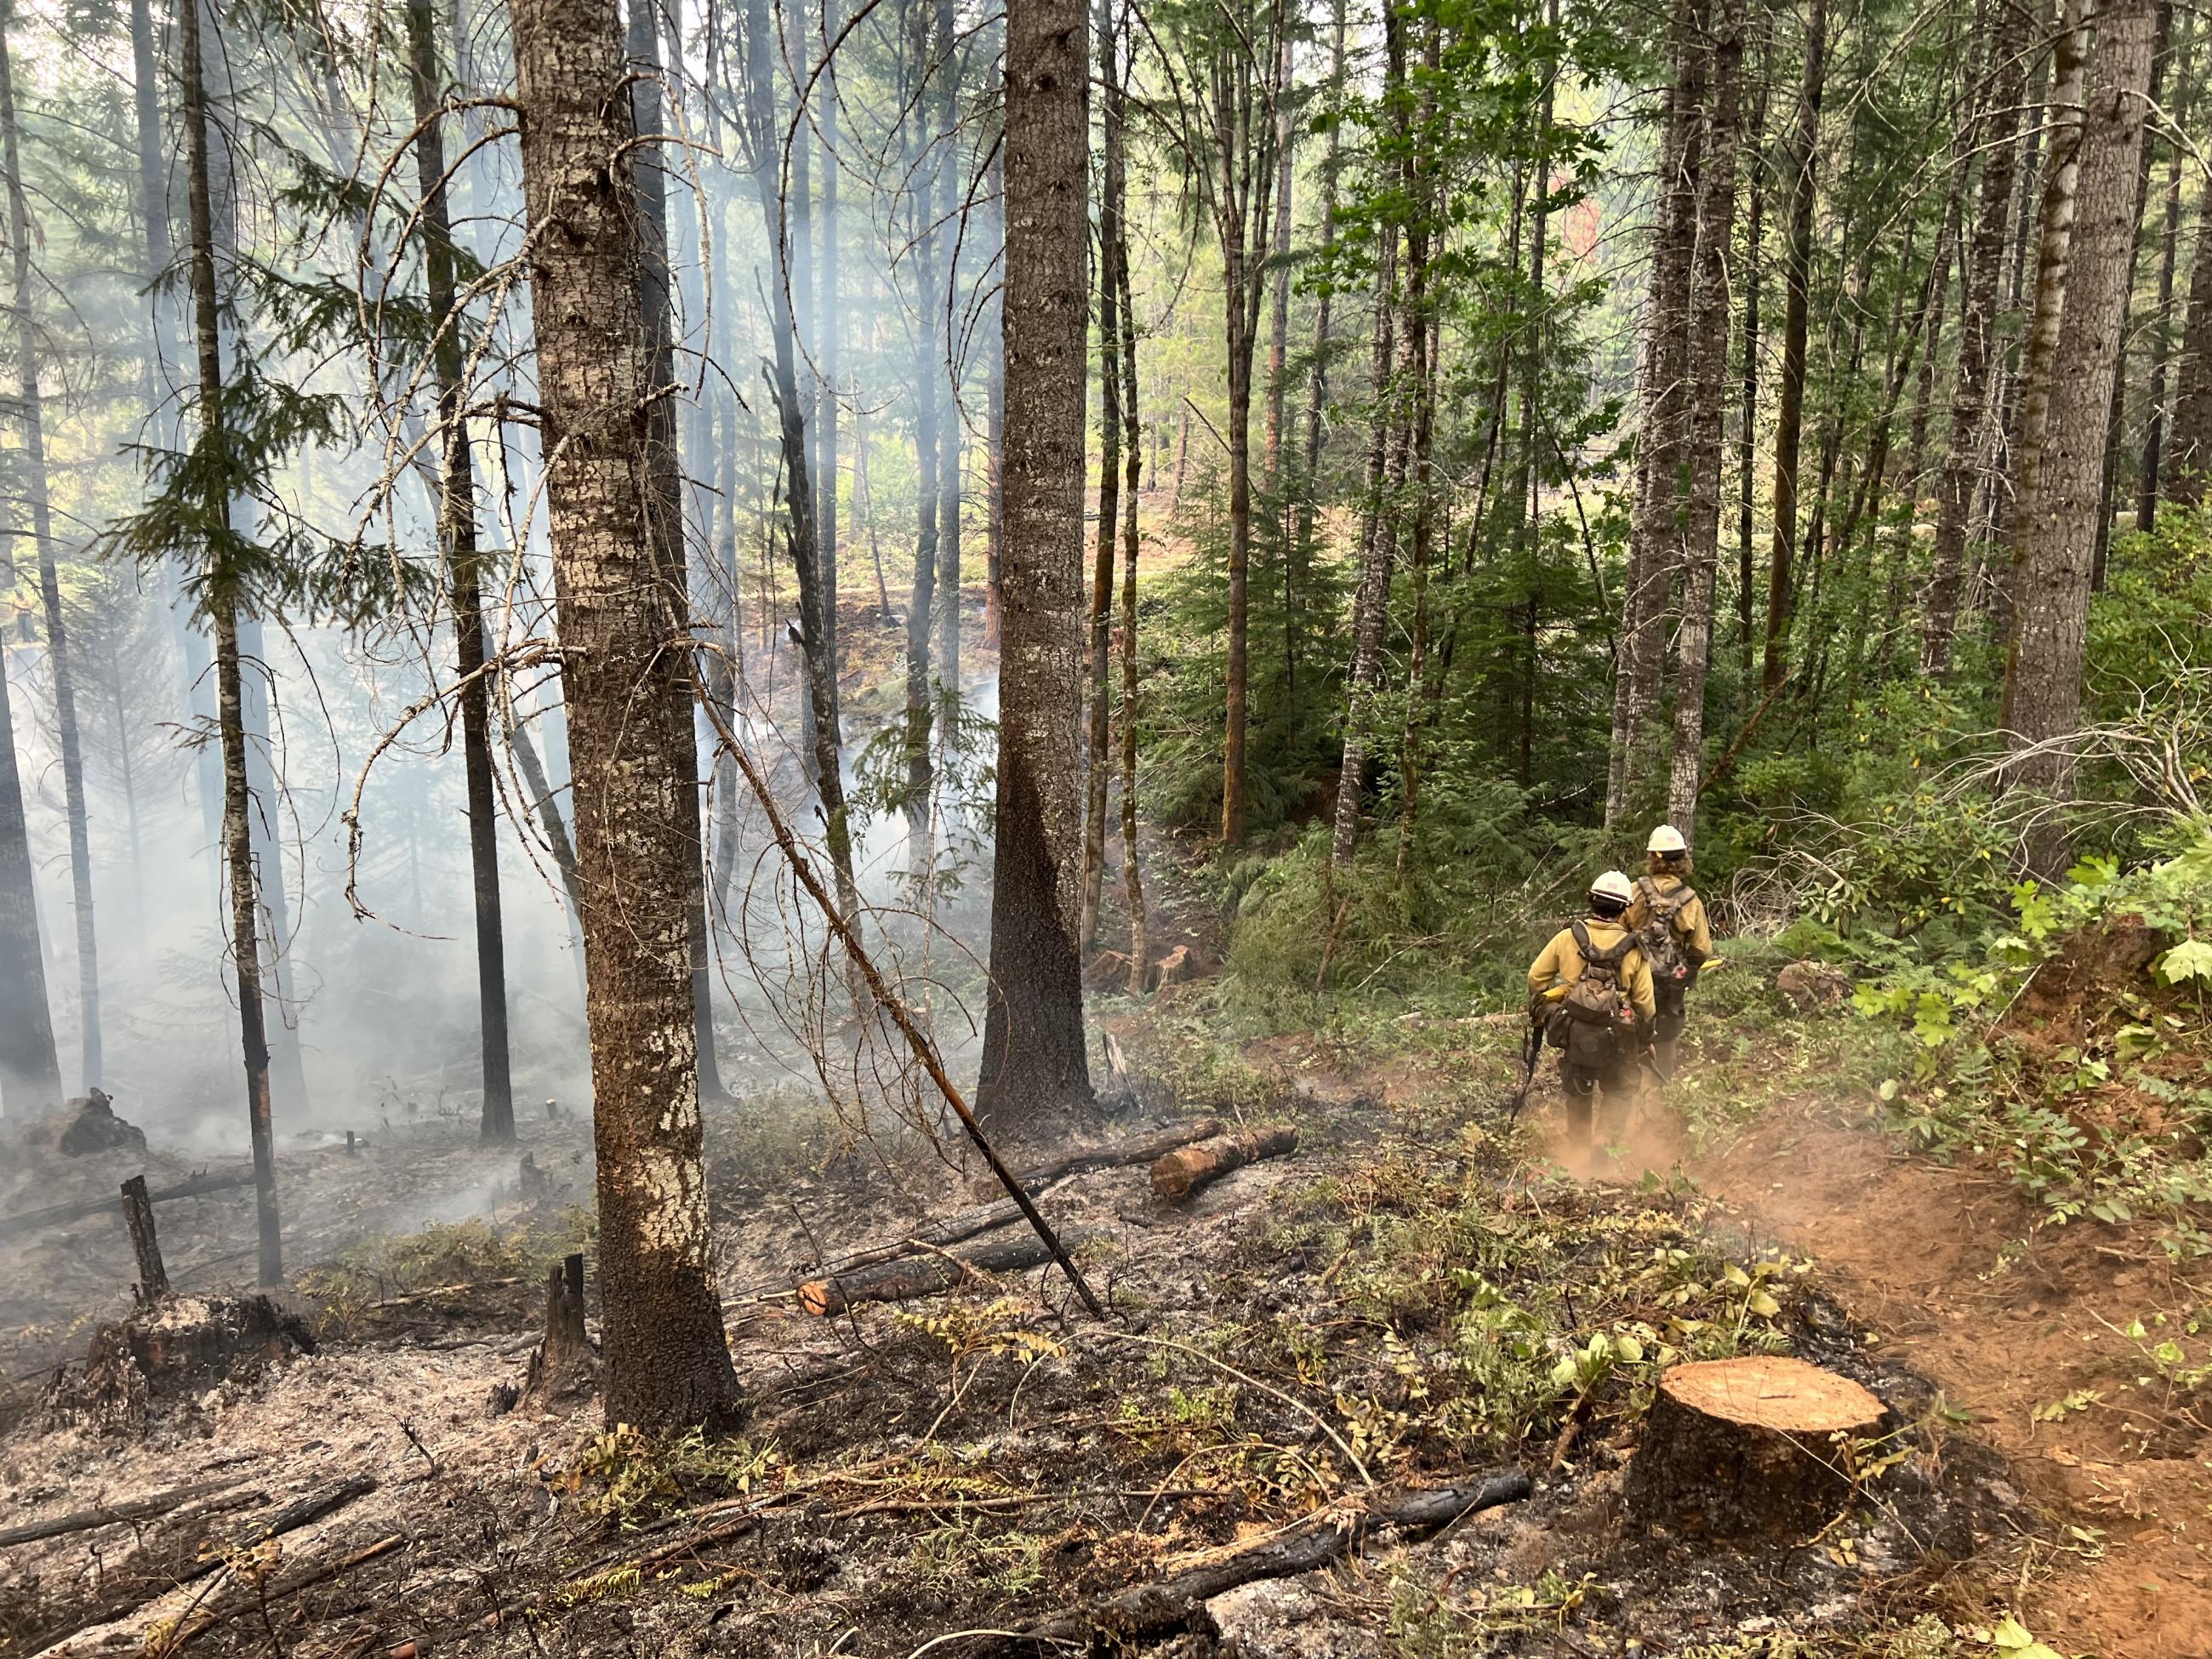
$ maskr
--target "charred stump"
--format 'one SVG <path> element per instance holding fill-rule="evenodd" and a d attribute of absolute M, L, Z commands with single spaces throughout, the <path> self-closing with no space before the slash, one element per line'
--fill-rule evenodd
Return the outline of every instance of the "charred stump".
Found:
<path fill-rule="evenodd" d="M 143 1174 L 123 1181 L 120 1187 L 123 1213 L 138 1274 L 135 1297 L 140 1306 L 148 1306 L 170 1293 L 170 1285 L 157 1239 L 153 1204 Z"/>
<path fill-rule="evenodd" d="M 583 1255 L 574 1253 L 549 1270 L 544 1337 L 532 1354 L 522 1393 L 525 1397 L 545 1402 L 587 1392 L 595 1384 L 598 1357 L 586 1330 Z"/>
<path fill-rule="evenodd" d="M 1680 1364 L 1662 1376 L 1641 1443 L 1631 1461 L 1625 1493 L 1629 1516 L 1639 1524 L 1662 1523 L 1686 1533 L 1723 1537 L 1812 1532 L 1832 1521 L 1850 1501 L 1857 1483 L 1852 1440 L 1878 1432 L 1886 1412 L 1881 1400 L 1854 1382 L 1794 1358 L 1762 1356 Z"/>

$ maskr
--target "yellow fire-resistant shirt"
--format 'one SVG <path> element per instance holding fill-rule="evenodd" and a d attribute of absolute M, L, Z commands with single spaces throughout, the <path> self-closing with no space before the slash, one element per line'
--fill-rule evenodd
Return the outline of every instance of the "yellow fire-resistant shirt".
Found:
<path fill-rule="evenodd" d="M 1693 967 L 1700 966 L 1713 955 L 1708 917 L 1701 898 L 1692 892 L 1674 913 L 1671 923 L 1684 959 Z M 1637 880 L 1635 896 L 1623 920 L 1631 931 L 1640 931 L 1651 918 L 1650 895 L 1654 893 L 1666 899 L 1686 885 L 1680 877 L 1662 874 L 1643 876 Z"/>
<path fill-rule="evenodd" d="M 1583 959 L 1571 928 L 1558 932 L 1529 969 L 1528 983 L 1531 996 L 1539 996 L 1558 986 L 1572 986 L 1583 972 Z M 1656 1018 L 1656 1002 L 1650 971 L 1640 950 L 1631 950 L 1619 964 L 1620 981 L 1641 1018 L 1649 1023 Z M 1583 926 L 1594 950 L 1607 951 L 1632 933 L 1620 921 L 1585 917 Z"/>

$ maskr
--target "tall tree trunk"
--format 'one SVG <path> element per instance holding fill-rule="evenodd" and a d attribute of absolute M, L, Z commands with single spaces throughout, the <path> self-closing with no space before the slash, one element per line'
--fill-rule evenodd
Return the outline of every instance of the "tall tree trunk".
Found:
<path fill-rule="evenodd" d="M 76 931 L 82 1085 L 88 1090 L 102 1082 L 101 1018 L 95 920 L 82 758 L 70 643 L 53 544 L 48 488 L 29 213 L 21 167 L 21 142 L 13 92 L 14 58 L 6 32 L 13 7 L 0 5 L 0 145 L 3 145 L 10 248 L 13 252 L 13 317 L 17 365 L 20 489 L 27 506 L 39 574 L 64 793 Z"/>
<path fill-rule="evenodd" d="M 1964 283 L 1949 436 L 1943 469 L 1920 653 L 1922 672 L 1941 679 L 1949 673 L 1976 479 L 1990 439 L 1992 370 L 1997 359 L 1994 333 L 2012 204 L 2015 149 L 2014 137 L 2025 88 L 2026 9 L 2008 3 L 1996 3 L 1989 49 L 1990 83 L 1973 139 L 1982 154 L 1981 193 Z"/>
<path fill-rule="evenodd" d="M 1078 786 L 1082 690 L 1081 617 L 1085 404 L 1089 40 L 1083 0 L 1009 0 L 1006 25 L 1005 331 L 1006 428 L 1000 710 L 988 1002 L 977 1109 L 995 1125 L 1018 1129 L 1090 1095 L 1079 948 L 1081 806 Z"/>
<path fill-rule="evenodd" d="M 910 0 L 907 24 L 916 82 L 906 172 L 917 194 L 913 236 L 916 324 L 914 398 L 917 479 L 917 531 L 907 632 L 905 727 L 907 854 L 908 875 L 927 900 L 935 865 L 931 738 L 935 702 L 931 674 L 938 564 L 942 374 L 935 324 L 941 312 L 938 299 L 938 179 L 942 168 L 936 154 L 936 97 L 927 88 L 933 68 L 930 14 L 918 0 Z"/>
<path fill-rule="evenodd" d="M 1753 677 L 1756 447 L 1765 174 L 1765 137 L 1769 91 L 1768 62 L 1763 62 L 1747 167 L 1748 218 L 1741 281 L 1743 297 L 1741 408 L 1738 447 L 1738 495 L 1736 614 L 1739 694 L 1747 699 Z"/>
<path fill-rule="evenodd" d="M 987 386 L 986 486 L 986 594 L 982 644 L 986 650 L 999 651 L 1001 644 L 1004 516 L 1003 456 L 1004 453 L 1005 388 L 1001 297 L 995 290 L 988 301 L 984 322 Z M 994 150 L 993 163 L 993 196 L 1000 194 L 998 155 Z"/>
<path fill-rule="evenodd" d="M 1680 557 L 1690 400 L 1690 313 L 1705 78 L 1700 40 L 1705 9 L 1697 0 L 1677 0 L 1672 25 L 1674 74 L 1662 151 L 1651 289 L 1645 323 L 1644 415 L 1638 441 L 1637 492 L 1632 514 L 1606 798 L 1606 823 L 1617 823 L 1645 786 L 1654 760 L 1665 664 L 1667 611 Z"/>
<path fill-rule="evenodd" d="M 961 653 L 962 519 L 965 472 L 963 414 L 957 382 L 948 386 L 940 436 L 938 507 L 938 586 L 936 672 L 939 685 L 948 700 L 957 699 L 962 685 Z M 949 714 L 939 733 L 940 743 L 949 746 L 956 735 Z"/>
<path fill-rule="evenodd" d="M 2053 361 L 2066 365 L 2063 374 L 2048 374 L 2047 410 L 2019 512 L 2014 587 L 2018 620 L 2007 666 L 2003 720 L 2015 756 L 2008 779 L 2063 799 L 2071 789 L 2074 762 L 2063 748 L 2033 749 L 2075 731 L 2081 719 L 2084 643 L 2103 474 L 2105 424 L 2121 349 L 2120 331 L 2136 216 L 2139 158 L 2144 131 L 2154 29 L 2153 0 L 2112 0 L 2099 15 L 2095 79 L 2085 106 L 2078 143 L 2078 179 L 2065 300 Z M 2034 872 L 2051 879 L 2064 869 L 2068 848 L 2063 823 L 2049 819 L 2030 840 L 2029 860 Z"/>
<path fill-rule="evenodd" d="M 1402 481 L 1404 465 L 1398 403 L 1395 286 L 1399 227 L 1388 220 L 1377 227 L 1372 368 L 1375 394 L 1367 471 L 1364 528 L 1352 616 L 1352 657 L 1346 684 L 1343 745 L 1333 816 L 1329 870 L 1331 874 L 1348 866 L 1356 849 L 1376 702 L 1382 677 L 1382 649 L 1388 617 L 1390 583 L 1395 560 L 1394 483 Z M 1403 21 L 1396 11 L 1386 11 L 1383 20 L 1386 56 L 1384 102 L 1398 145 L 1408 148 Z"/>
<path fill-rule="evenodd" d="M 2061 0 L 2051 96 L 2050 134 L 2039 219 L 2033 309 L 2021 350 L 2021 396 L 2014 461 L 2015 527 L 2026 523 L 2021 515 L 2039 489 L 2042 455 L 2073 264 L 2072 243 L 2079 200 L 2078 178 L 2085 132 L 2083 91 L 2087 46 L 2082 0 Z M 2016 535 L 2014 564 L 2017 574 L 2020 561 Z M 2101 414 L 2096 422 L 2100 439 L 2105 426 Z M 2068 364 L 2069 380 L 2076 371 Z"/>
<path fill-rule="evenodd" d="M 1792 152 L 1791 221 L 1785 265 L 1786 300 L 1776 439 L 1768 605 L 1761 675 L 1762 690 L 1772 694 L 1784 679 L 1797 548 L 1797 514 L 1809 308 L 1809 288 L 1817 182 L 1820 113 L 1825 83 L 1826 17 L 1826 0 L 1808 0 L 1797 129 Z"/>
<path fill-rule="evenodd" d="M 489 739 L 489 696 L 481 592 L 483 562 L 478 550 L 472 459 L 464 418 L 462 320 L 455 312 L 454 252 L 444 180 L 446 167 L 434 22 L 430 0 L 409 0 L 407 23 L 429 314 L 441 329 L 434 350 L 441 455 L 440 540 L 450 584 L 462 726 L 478 977 L 483 1096 L 479 1133 L 485 1141 L 503 1142 L 514 1139 L 494 773 Z"/>
<path fill-rule="evenodd" d="M 63 1095 L 47 996 L 33 876 L 13 723 L 4 672 L 4 653 L 0 653 L 0 1112 L 16 1119 L 33 1120 L 62 1103 Z M 12 574 L 12 560 L 0 562 Z"/>
<path fill-rule="evenodd" d="M 1722 458 L 1728 368 L 1729 251 L 1733 233 L 1743 46 L 1742 0 L 1718 0 L 1711 40 L 1710 100 L 1697 206 L 1697 238 L 1691 300 L 1691 400 L 1681 622 L 1677 638 L 1676 686 L 1668 807 L 1669 822 L 1693 840 L 1702 769 L 1706 682 L 1711 659 L 1721 513 Z"/>
<path fill-rule="evenodd" d="M 215 264 L 209 108 L 202 42 L 204 17 L 198 0 L 186 0 L 178 15 L 181 115 L 185 133 L 191 315 L 198 372 L 200 463 L 210 483 L 202 508 L 216 532 L 202 586 L 214 634 L 224 805 L 222 838 L 228 876 L 231 948 L 238 1002 L 257 1203 L 258 1278 L 266 1285 L 283 1279 L 281 1231 L 276 1194 L 270 1068 L 262 981 L 257 877 L 247 779 L 247 738 L 238 621 L 242 574 L 230 567 L 228 548 L 231 501 L 221 482 L 230 443 L 224 427 L 222 344 Z"/>
<path fill-rule="evenodd" d="M 945 376 L 944 415 L 939 428 L 936 677 L 948 701 L 948 714 L 939 738 L 948 755 L 955 735 L 949 708 L 961 689 L 961 518 L 964 482 L 963 453 L 964 433 L 961 367 L 964 351 L 956 327 L 953 296 L 959 292 L 959 253 L 963 235 L 939 239 L 944 252 L 944 362 L 937 371 Z M 940 221 L 957 222 L 964 213 L 964 167 L 959 165 L 957 93 L 958 34 L 953 0 L 935 0 L 936 58 L 940 77 L 939 128 L 942 142 Z"/>
<path fill-rule="evenodd" d="M 1270 495 L 1280 490 L 1286 381 L 1294 150 L 1290 96 L 1292 54 L 1291 30 L 1285 27 L 1278 30 L 1274 107 L 1276 150 L 1273 229 L 1270 243 L 1271 289 L 1267 398 L 1263 443 L 1263 474 Z"/>
<path fill-rule="evenodd" d="M 647 375 L 655 394 L 647 414 L 649 477 L 648 525 L 668 593 L 684 598 L 672 616 L 672 636 L 690 640 L 691 618 L 684 530 L 683 466 L 678 445 L 676 357 L 667 203 L 668 170 L 661 143 L 647 143 L 638 150 L 632 171 L 640 213 L 640 295 L 648 352 Z M 694 848 L 694 872 L 686 892 L 686 925 L 696 1032 L 697 1092 L 703 1100 L 720 1101 L 728 1097 L 719 1077 L 713 1026 L 712 945 L 707 921 L 705 824 L 699 786 L 695 696 L 699 686 L 696 662 L 687 651 L 681 662 L 684 676 L 668 692 L 665 715 L 682 752 L 691 756 L 691 781 L 678 808 Z M 654 0 L 629 0 L 627 46 L 637 72 L 629 85 L 635 130 L 642 140 L 665 134 L 661 100 L 660 32 Z"/>
<path fill-rule="evenodd" d="M 2166 498 L 2180 504 L 2195 506 L 2204 499 L 2208 474 L 2212 474 L 2212 187 L 2200 191 L 2191 281 L 2176 373 L 2176 393 L 2165 466 Z"/>
<path fill-rule="evenodd" d="M 2182 201 L 2182 155 L 2179 146 L 2168 147 L 2155 317 L 2152 342 L 2152 362 L 2146 393 L 2146 416 L 2136 500 L 2136 529 L 2147 534 L 2154 530 L 2160 491 L 2162 459 L 2170 372 L 2174 353 L 2173 304 Z M 2185 12 L 2176 24 L 2181 32 L 2177 61 L 2188 65 L 2191 17 Z"/>
<path fill-rule="evenodd" d="M 769 292 L 775 397 L 791 551 L 797 579 L 802 653 L 807 684 L 802 702 L 808 717 L 808 744 L 840 908 L 848 918 L 857 915 L 859 899 L 853 869 L 849 823 L 840 760 L 839 713 L 834 622 L 829 616 L 814 517 L 805 416 L 809 404 L 802 396 L 793 292 L 798 284 L 795 243 L 785 217 L 781 165 L 782 126 L 775 118 L 768 0 L 745 0 L 744 9 L 744 149 L 762 211 L 770 256 Z M 588 3 L 590 0 L 528 0 L 532 3 Z"/>
<path fill-rule="evenodd" d="M 666 714 L 689 692 L 689 665 L 665 644 L 689 606 L 651 532 L 653 345 L 642 312 L 641 219 L 634 179 L 635 132 L 629 104 L 608 94 L 625 76 L 623 38 L 611 0 L 509 0 L 528 222 L 560 228 L 538 242 L 532 276 L 550 535 L 557 593 L 586 948 L 608 1421 L 651 1429 L 732 1418 L 738 1401 L 715 1287 L 703 1165 L 688 920 L 700 848 L 684 803 L 695 796 L 696 744 Z"/>
<path fill-rule="evenodd" d="M 1413 214 L 1407 233 L 1407 270 L 1402 328 L 1411 355 L 1408 380 L 1407 472 L 1411 480 L 1412 514 L 1408 564 L 1411 610 L 1400 759 L 1401 809 L 1395 878 L 1402 888 L 1409 872 L 1419 805 L 1420 739 L 1428 668 L 1430 558 L 1433 533 L 1431 469 L 1438 351 L 1437 319 L 1429 295 L 1436 195 L 1435 130 L 1442 30 L 1432 18 L 1418 23 L 1423 41 L 1423 70 L 1415 104 L 1414 142 L 1406 151 L 1403 177 Z M 1534 285 L 1540 291 L 1542 272 L 1538 257 Z"/>
<path fill-rule="evenodd" d="M 1102 191 L 1099 208 L 1098 349 L 1101 374 L 1100 423 L 1102 459 L 1088 613 L 1089 702 L 1082 906 L 1079 937 L 1085 951 L 1095 944 L 1102 894 L 1109 791 L 1110 642 L 1121 472 L 1120 274 L 1115 264 L 1123 236 L 1121 220 L 1126 191 L 1118 53 L 1110 0 L 1098 0 L 1094 18 L 1100 83 L 1103 89 Z M 1137 508 L 1133 497 L 1127 507 L 1133 520 Z"/>
<path fill-rule="evenodd" d="M 1273 180 L 1275 96 L 1271 82 L 1225 66 L 1212 76 L 1212 179 L 1207 187 L 1223 267 L 1227 395 L 1228 507 L 1228 598 L 1221 840 L 1227 847 L 1239 845 L 1246 835 L 1249 708 L 1249 565 L 1252 544 L 1251 433 L 1253 381 L 1261 307 L 1265 290 L 1268 188 Z M 1273 40 L 1258 40 L 1256 22 L 1229 51 L 1249 50 L 1257 61 L 1273 61 Z"/>
<path fill-rule="evenodd" d="M 843 24 L 843 0 L 820 0 L 823 67 L 811 108 L 821 137 L 820 252 L 816 270 L 818 288 L 817 361 L 821 380 L 815 441 L 818 562 L 826 610 L 836 618 L 839 593 L 840 372 L 844 323 L 840 295 L 839 217 L 841 173 L 836 55 L 833 49 Z"/>
<path fill-rule="evenodd" d="M 1325 286 L 1317 299 L 1303 433 L 1304 450 L 1296 526 L 1286 556 L 1293 562 L 1292 593 L 1304 594 L 1313 550 L 1323 415 L 1328 392 L 1328 353 L 1331 345 L 1332 292 Z M 1341 122 L 1331 119 L 1321 175 L 1322 200 L 1321 254 L 1328 258 L 1336 246 Z M 1286 725 L 1292 734 L 1301 731 L 1297 665 L 1304 625 L 1300 601 L 1291 597 L 1288 602 L 1285 684 Z M 1329 90 L 1331 112 L 1340 111 L 1346 83 L 1347 17 L 1346 0 L 1332 0 L 1332 61 Z"/>
<path fill-rule="evenodd" d="M 1138 419 L 1138 350 L 1125 221 L 1113 251 L 1122 320 L 1122 418 L 1126 431 L 1124 494 L 1129 507 L 1122 522 L 1124 570 L 1121 594 L 1121 816 L 1125 900 L 1130 920 L 1130 994 L 1141 995 L 1146 988 L 1149 952 L 1145 900 L 1139 853 L 1137 721 L 1139 710 L 1140 683 L 1138 653 L 1138 576 L 1141 538 L 1137 512 L 1141 477 L 1140 428 Z"/>

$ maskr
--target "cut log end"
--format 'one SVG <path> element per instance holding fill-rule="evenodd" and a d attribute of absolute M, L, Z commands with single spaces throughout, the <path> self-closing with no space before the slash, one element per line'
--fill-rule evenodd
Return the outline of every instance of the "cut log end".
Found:
<path fill-rule="evenodd" d="M 1299 1133 L 1294 1125 L 1276 1125 L 1219 1136 L 1171 1151 L 1160 1158 L 1151 1168 L 1151 1184 L 1157 1197 L 1166 1202 L 1178 1202 L 1219 1177 L 1251 1163 L 1296 1152 Z"/>
<path fill-rule="evenodd" d="M 1626 1495 L 1631 1517 L 1717 1537 L 1815 1530 L 1842 1511 L 1856 1486 L 1848 1441 L 1879 1432 L 1886 1410 L 1880 1400 L 1855 1382 L 1794 1358 L 1759 1356 L 1678 1365 L 1662 1377 L 1641 1443 L 1631 1462 Z"/>

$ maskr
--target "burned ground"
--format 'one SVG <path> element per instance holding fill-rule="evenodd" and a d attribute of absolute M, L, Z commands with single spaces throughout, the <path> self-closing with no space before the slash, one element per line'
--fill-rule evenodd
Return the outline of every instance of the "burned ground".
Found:
<path fill-rule="evenodd" d="M 1445 1064 L 1465 1038 L 1443 1031 L 1427 1049 L 1370 1073 L 1261 1045 L 1199 1106 L 1245 1097 L 1301 1121 L 1301 1152 L 1237 1170 L 1179 1207 L 1156 1200 L 1139 1166 L 1073 1176 L 1043 1194 L 1056 1225 L 1091 1235 L 1082 1265 L 1117 1316 L 1101 1328 L 1048 1271 L 969 1285 L 954 1295 L 811 1319 L 792 1289 L 817 1261 L 912 1233 L 917 1218 L 974 1201 L 957 1163 L 913 1163 L 897 1186 L 830 1138 L 804 1142 L 782 1175 L 725 1164 L 717 1195 L 733 1351 L 754 1403 L 741 1441 L 656 1441 L 575 1410 L 499 1409 L 534 1346 L 544 1262 L 576 1240 L 551 1197 L 495 1208 L 495 1221 L 344 1251 L 319 1275 L 318 1350 L 238 1379 L 182 1383 L 130 1432 L 57 1418 L 50 1391 L 0 1444 L 8 1512 L 29 1517 L 205 1486 L 173 1511 L 8 1547 L 8 1652 L 590 1653 L 959 1653 L 1121 1589 L 1386 1491 L 1522 1468 L 1534 1494 L 1422 1536 L 1373 1533 L 1342 1567 L 1234 1589 L 1129 1646 L 1258 1655 L 1612 1652 L 1875 1652 L 1924 1613 L 1971 1622 L 2027 1550 L 2063 1547 L 2065 1525 L 1899 1343 L 1863 1330 L 1853 1279 L 1825 1271 L 1756 1213 L 1661 1173 L 1581 1180 L 1524 1158 L 1468 1095 L 1503 1078 L 1499 1057 Z M 1890 1410 L 1883 1437 L 1859 1447 L 1859 1498 L 1821 1534 L 1728 1547 L 1626 1525 L 1621 1478 L 1656 1373 L 1673 1358 L 1794 1351 L 1866 1384 Z M 1139 1023 L 1121 1025 L 1155 1121 L 1188 1071 Z M 422 1133 L 416 1172 L 483 1182 L 486 1156 Z M 353 1214 L 379 1214 L 373 1155 L 314 1154 L 361 1184 Z M 538 1163 L 565 1169 L 574 1126 L 531 1126 Z M 316 1510 L 331 1508 L 270 1538 L 270 1519 Z"/>

